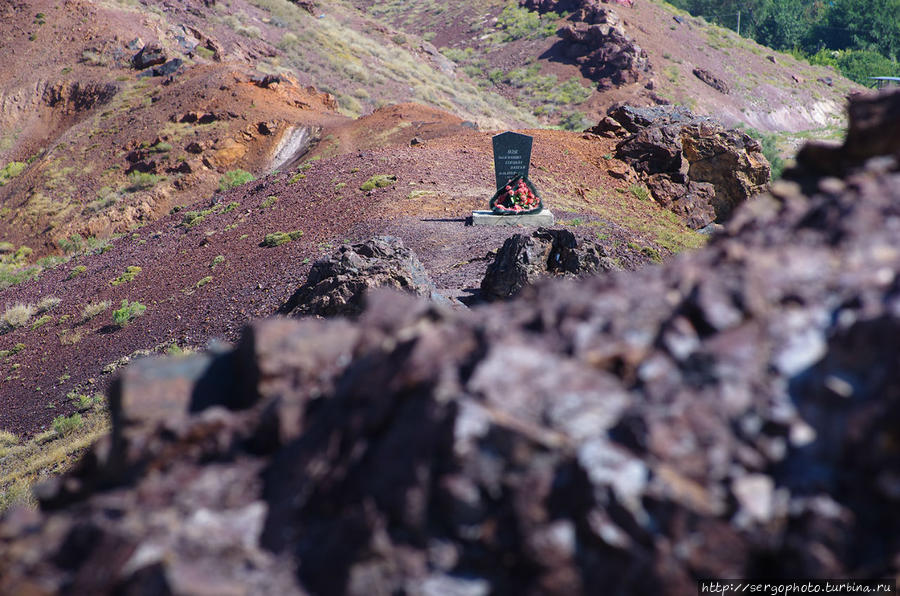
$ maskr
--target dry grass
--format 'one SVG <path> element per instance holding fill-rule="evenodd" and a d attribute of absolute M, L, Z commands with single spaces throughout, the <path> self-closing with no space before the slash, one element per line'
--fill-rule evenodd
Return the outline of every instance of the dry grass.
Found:
<path fill-rule="evenodd" d="M 83 323 L 89 320 L 105 311 L 110 307 L 111 303 L 105 300 L 104 301 L 90 302 L 83 307 L 80 321 Z"/>
<path fill-rule="evenodd" d="M 33 485 L 65 472 L 75 461 L 82 451 L 108 432 L 109 428 L 109 421 L 106 413 L 99 412 L 84 417 L 80 427 L 69 431 L 63 436 L 51 430 L 23 442 L 19 441 L 18 437 L 6 431 L 0 431 L 0 514 L 12 506 L 19 505 L 34 507 L 36 503 L 31 491 Z"/>
<path fill-rule="evenodd" d="M 37 310 L 34 305 L 19 303 L 8 307 L 0 317 L 0 333 L 24 326 L 28 323 Z"/>

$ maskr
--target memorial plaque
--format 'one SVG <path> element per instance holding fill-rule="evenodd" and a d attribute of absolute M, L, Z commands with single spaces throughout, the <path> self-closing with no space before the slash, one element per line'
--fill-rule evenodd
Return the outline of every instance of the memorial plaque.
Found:
<path fill-rule="evenodd" d="M 496 183 L 498 190 L 506 185 L 509 180 L 518 177 L 527 178 L 529 169 L 533 141 L 533 137 L 513 132 L 505 132 L 492 137 Z"/>

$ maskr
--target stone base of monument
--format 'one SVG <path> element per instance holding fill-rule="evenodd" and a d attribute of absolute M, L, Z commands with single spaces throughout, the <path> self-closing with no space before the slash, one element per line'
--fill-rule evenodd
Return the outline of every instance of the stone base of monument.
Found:
<path fill-rule="evenodd" d="M 489 210 L 481 210 L 472 212 L 472 225 L 478 225 L 501 226 L 501 225 L 514 226 L 549 227 L 555 224 L 555 218 L 551 211 L 546 208 L 535 214 L 511 215 L 497 215 Z"/>

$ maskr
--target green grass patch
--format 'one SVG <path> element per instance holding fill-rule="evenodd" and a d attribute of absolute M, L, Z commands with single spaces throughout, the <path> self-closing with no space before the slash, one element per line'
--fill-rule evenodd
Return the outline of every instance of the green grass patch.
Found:
<path fill-rule="evenodd" d="M 135 192 L 151 188 L 157 184 L 162 178 L 158 175 L 150 173 L 140 172 L 135 171 L 128 175 L 128 183 L 125 188 L 126 191 L 131 192 Z"/>
<path fill-rule="evenodd" d="M 266 247 L 275 247 L 300 238 L 303 234 L 303 230 L 296 230 L 288 233 L 284 232 L 275 232 L 266 235 L 261 244 Z"/>
<path fill-rule="evenodd" d="M 223 192 L 255 180 L 256 179 L 251 173 L 241 169 L 227 171 L 220 179 L 219 184 L 219 190 Z"/>
<path fill-rule="evenodd" d="M 138 266 L 128 266 L 125 271 L 119 276 L 113 280 L 109 281 L 111 285 L 116 286 L 133 281 L 136 277 L 142 270 L 142 268 Z"/>
<path fill-rule="evenodd" d="M 27 163 L 23 162 L 12 161 L 6 164 L 0 171 L 0 186 L 4 185 L 10 180 L 21 174 L 27 167 Z"/>
<path fill-rule="evenodd" d="M 133 320 L 143 315 L 146 310 L 146 306 L 137 301 L 133 302 L 123 299 L 121 303 L 120 308 L 115 310 L 112 315 L 114 323 L 120 327 L 125 327 Z"/>
<path fill-rule="evenodd" d="M 377 188 L 382 188 L 390 186 L 397 181 L 397 175 L 381 174 L 373 176 L 370 178 L 360 186 L 360 190 L 368 192 Z"/>

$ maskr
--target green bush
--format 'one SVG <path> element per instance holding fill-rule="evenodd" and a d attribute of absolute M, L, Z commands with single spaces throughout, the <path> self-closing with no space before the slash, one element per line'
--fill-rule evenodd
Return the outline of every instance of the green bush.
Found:
<path fill-rule="evenodd" d="M 82 265 L 78 265 L 71 269 L 67 279 L 72 279 L 83 273 L 87 270 L 86 266 Z"/>
<path fill-rule="evenodd" d="M 275 247 L 300 238 L 303 234 L 303 230 L 297 230 L 287 233 L 281 231 L 265 235 L 262 245 L 266 247 Z"/>
<path fill-rule="evenodd" d="M 251 173 L 241 169 L 227 171 L 220 179 L 219 186 L 219 190 L 223 192 L 236 187 L 255 180 L 255 178 Z"/>
<path fill-rule="evenodd" d="M 188 211 L 183 214 L 182 223 L 184 226 L 189 228 L 200 223 L 204 220 L 204 216 L 201 212 L 193 211 Z"/>
<path fill-rule="evenodd" d="M 631 194 L 637 198 L 642 201 L 648 201 L 650 198 L 650 193 L 647 188 L 640 184 L 633 184 L 627 189 Z"/>
<path fill-rule="evenodd" d="M 502 41 L 506 42 L 521 39 L 538 39 L 552 36 L 556 33 L 557 27 L 553 17 L 558 16 L 553 13 L 547 13 L 550 18 L 545 21 L 540 14 L 515 5 L 508 5 L 498 17 L 497 25 L 502 31 Z"/>
<path fill-rule="evenodd" d="M 836 60 L 838 68 L 844 76 L 860 84 L 872 87 L 876 86 L 876 81 L 872 81 L 869 77 L 886 76 L 900 76 L 900 63 L 891 60 L 873 51 L 859 50 L 848 50 L 839 53 Z"/>
<path fill-rule="evenodd" d="M 129 192 L 134 192 L 151 188 L 157 184 L 160 181 L 161 177 L 154 174 L 135 171 L 128 175 L 129 182 L 125 190 Z"/>
<path fill-rule="evenodd" d="M 53 429 L 59 436 L 65 436 L 76 430 L 82 426 L 83 422 L 81 415 L 76 413 L 68 417 L 60 415 L 53 419 L 52 424 Z"/>
<path fill-rule="evenodd" d="M 137 301 L 129 303 L 128 300 L 123 299 L 120 308 L 114 311 L 113 312 L 113 319 L 114 323 L 121 327 L 128 325 L 133 319 L 143 315 L 146 309 L 146 306 Z"/>
<path fill-rule="evenodd" d="M 380 188 L 387 187 L 393 184 L 397 181 L 397 177 L 395 175 L 379 174 L 372 177 L 365 182 L 360 186 L 360 190 L 366 191 L 370 191 L 376 188 Z"/>
<path fill-rule="evenodd" d="M 142 268 L 138 266 L 128 266 L 125 271 L 118 277 L 110 282 L 111 285 L 116 286 L 125 283 L 133 281 L 136 277 L 142 270 Z"/>
<path fill-rule="evenodd" d="M 11 179 L 21 174 L 27 166 L 27 164 L 23 162 L 12 161 L 10 162 L 0 170 L 0 186 L 4 185 Z"/>

